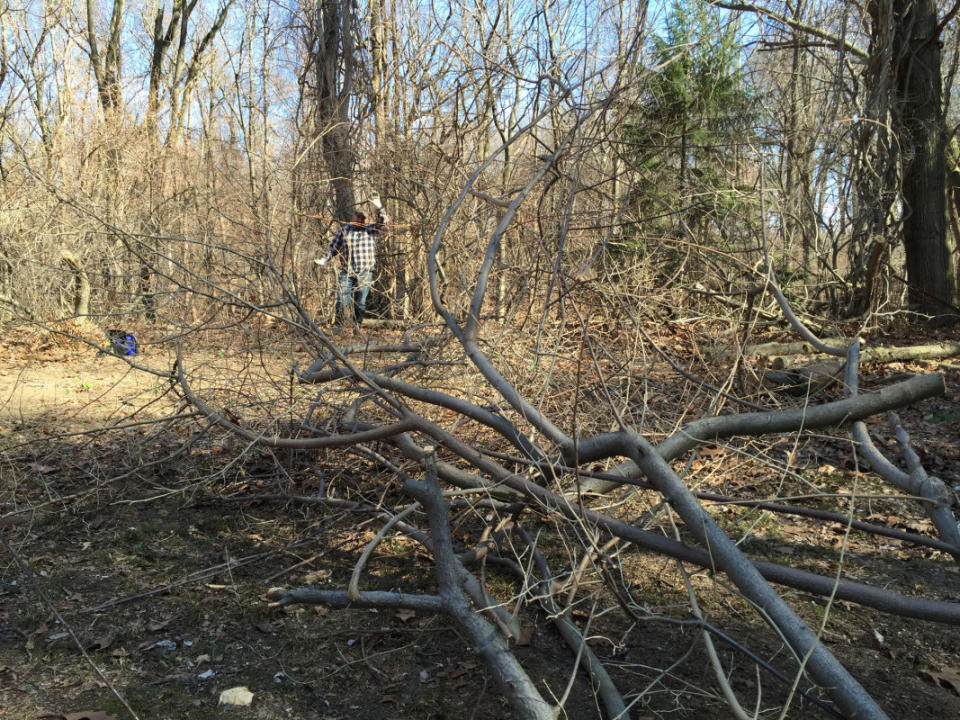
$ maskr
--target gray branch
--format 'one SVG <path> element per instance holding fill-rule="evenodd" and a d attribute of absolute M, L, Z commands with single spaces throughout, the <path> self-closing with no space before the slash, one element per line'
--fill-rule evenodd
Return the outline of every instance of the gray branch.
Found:
<path fill-rule="evenodd" d="M 852 433 L 859 446 L 859 451 L 881 478 L 903 492 L 930 501 L 927 505 L 927 512 L 941 539 L 952 546 L 951 555 L 960 563 L 960 528 L 953 512 L 953 496 L 941 479 L 927 474 L 915 452 L 911 449 L 909 437 L 895 414 L 891 413 L 891 423 L 905 454 L 910 472 L 905 472 L 891 463 L 873 443 L 865 423 L 861 421 L 853 422 Z M 857 371 L 859 364 L 859 345 L 853 342 L 848 351 L 845 381 L 848 397 L 856 399 L 858 390 Z"/>
<path fill-rule="evenodd" d="M 804 429 L 815 429 L 844 424 L 943 394 L 946 389 L 943 377 L 939 372 L 926 375 L 919 375 L 874 392 L 824 404 L 795 409 L 717 416 L 693 421 L 657 445 L 656 450 L 663 459 L 669 462 L 701 444 L 739 435 L 757 436 L 770 433 L 795 432 Z M 608 433 L 582 440 L 579 447 L 579 461 L 585 463 L 613 455 L 619 442 L 618 433 Z M 621 485 L 613 480 L 588 479 L 581 482 L 583 492 L 606 493 Z M 627 477 L 639 477 L 639 470 L 634 462 L 627 462 L 612 469 L 607 473 Z"/>

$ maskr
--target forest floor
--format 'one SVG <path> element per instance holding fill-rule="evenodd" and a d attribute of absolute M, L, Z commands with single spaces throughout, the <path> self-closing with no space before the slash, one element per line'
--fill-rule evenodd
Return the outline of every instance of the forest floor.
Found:
<path fill-rule="evenodd" d="M 87 345 L 41 335 L 0 341 L 0 599 L 0 720 L 52 718 L 103 720 L 132 717 L 124 702 L 143 720 L 397 718 L 484 720 L 514 717 L 465 639 L 448 620 L 407 611 L 331 610 L 315 607 L 269 608 L 263 593 L 272 586 L 345 586 L 358 555 L 380 527 L 376 519 L 303 499 L 322 491 L 329 497 L 385 498 L 397 492 L 390 476 L 370 467 L 347 468 L 332 455 L 262 451 L 218 434 L 195 438 L 188 455 L 174 454 L 190 435 L 183 425 L 157 422 L 181 409 L 162 374 L 146 374 Z M 960 718 L 960 631 L 787 590 L 786 598 L 810 624 L 825 622 L 823 640 L 894 719 Z M 733 532 L 751 531 L 743 546 L 754 556 L 828 574 L 836 572 L 909 595 L 960 603 L 960 570 L 944 553 L 788 516 L 769 517 L 717 506 L 714 515 Z M 626 623 L 613 615 L 594 618 L 592 643 L 626 696 L 642 696 L 631 710 L 632 719 L 730 717 L 707 661 L 699 632 L 670 622 Z M 947 376 L 948 394 L 899 413 L 929 472 L 960 486 L 960 373 L 955 359 L 868 368 L 865 391 L 888 375 L 939 370 Z M 850 463 L 840 429 L 795 447 L 786 441 L 777 452 L 792 455 L 795 473 L 840 496 L 854 491 L 868 498 L 871 521 L 930 534 L 930 522 Z M 734 592 L 706 572 L 690 572 L 709 620 L 773 663 L 784 650 Z M 520 614 L 529 638 L 515 652 L 547 697 L 563 696 L 573 658 L 543 614 L 527 608 Z M 636 599 L 666 617 L 687 608 L 687 596 L 674 561 L 634 552 L 623 559 Z M 364 580 L 368 588 L 430 592 L 429 559 L 414 542 L 397 537 L 381 544 Z M 767 493 L 763 465 L 732 459 L 719 450 L 699 457 L 700 489 L 747 497 Z M 758 696 L 761 709 L 782 701 L 787 690 L 729 646 L 718 645 L 736 691 L 750 710 Z M 577 678 L 565 714 L 574 720 L 602 717 L 588 682 Z M 249 708 L 218 705 L 222 691 L 243 686 L 254 695 Z M 279 365 L 308 364 L 312 358 L 295 343 L 274 358 Z M 789 717 L 830 717 L 807 702 L 795 701 Z M 218 363 L 221 351 L 213 349 L 186 357 L 196 367 Z M 621 512 L 640 514 L 653 501 L 640 492 Z M 172 366 L 172 357 L 154 357 L 146 344 L 142 361 L 156 368 Z M 506 597 L 513 593 L 509 581 L 490 575 L 491 587 Z M 780 494 L 795 492 L 787 481 Z"/>

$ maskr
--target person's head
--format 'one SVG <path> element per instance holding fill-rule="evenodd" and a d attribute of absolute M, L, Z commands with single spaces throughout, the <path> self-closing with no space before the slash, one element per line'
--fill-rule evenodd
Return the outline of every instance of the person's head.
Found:
<path fill-rule="evenodd" d="M 365 217 L 364 213 L 360 212 L 355 212 L 353 215 L 352 222 L 355 224 L 365 224 Z"/>

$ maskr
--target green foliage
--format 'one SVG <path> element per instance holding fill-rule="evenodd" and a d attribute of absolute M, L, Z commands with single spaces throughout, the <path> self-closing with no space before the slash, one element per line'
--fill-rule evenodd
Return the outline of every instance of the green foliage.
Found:
<path fill-rule="evenodd" d="M 734 25 L 725 25 L 717 10 L 704 3 L 691 4 L 675 2 L 667 21 L 664 35 L 654 35 L 652 42 L 653 61 L 658 65 L 665 64 L 664 70 L 654 76 L 650 89 L 655 109 L 669 131 L 670 126 L 688 131 L 694 141 L 709 142 L 715 133 L 737 123 L 730 113 L 747 99 L 739 59 L 740 53 Z"/>
<path fill-rule="evenodd" d="M 738 186 L 746 175 L 753 175 L 744 151 L 756 121 L 759 104 L 746 78 L 737 27 L 728 21 L 723 12 L 703 2 L 686 3 L 675 1 L 665 22 L 663 33 L 653 37 L 648 51 L 652 65 L 662 68 L 652 76 L 642 100 L 632 111 L 626 134 L 629 161 L 637 172 L 634 204 L 648 231 L 675 236 L 682 222 L 700 234 L 710 227 L 716 241 L 729 239 L 725 219 L 744 208 Z"/>

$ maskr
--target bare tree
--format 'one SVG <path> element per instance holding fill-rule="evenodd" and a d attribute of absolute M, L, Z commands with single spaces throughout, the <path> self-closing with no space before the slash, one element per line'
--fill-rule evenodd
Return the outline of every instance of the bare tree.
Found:
<path fill-rule="evenodd" d="M 105 36 L 102 40 L 94 0 L 86 0 L 86 34 L 91 68 L 95 77 L 100 105 L 105 114 L 109 115 L 113 111 L 120 108 L 122 101 L 121 87 L 122 73 L 122 31 L 125 8 L 125 0 L 115 0 L 112 4 Z"/>
<path fill-rule="evenodd" d="M 353 178 L 357 168 L 354 141 L 355 128 L 352 112 L 356 107 L 356 79 L 358 58 L 355 43 L 361 31 L 353 4 L 342 0 L 319 0 L 303 9 L 305 20 L 303 40 L 306 58 L 305 75 L 301 81 L 304 92 L 303 99 L 312 122 L 312 133 L 308 139 L 309 145 L 318 142 L 334 194 L 334 218 L 346 221 L 354 210 L 356 195 Z M 320 190 L 313 199 L 314 204 L 324 194 Z"/>
<path fill-rule="evenodd" d="M 945 231 L 945 196 L 946 188 L 944 119 L 941 98 L 941 62 L 938 39 L 950 17 L 940 22 L 935 3 L 908 6 L 884 0 L 868 4 L 862 13 L 855 7 L 841 5 L 833 23 L 815 24 L 795 13 L 792 18 L 762 4 L 722 2 L 723 8 L 754 13 L 768 22 L 815 44 L 826 44 L 836 50 L 836 76 L 843 76 L 848 58 L 862 64 L 860 77 L 852 77 L 849 91 L 861 117 L 851 155 L 854 164 L 849 174 L 853 187 L 853 235 L 850 239 L 851 279 L 858 284 L 848 309 L 859 313 L 875 304 L 880 271 L 891 261 L 889 250 L 902 236 L 910 301 L 918 310 L 935 316 L 956 307 L 955 250 Z"/>

